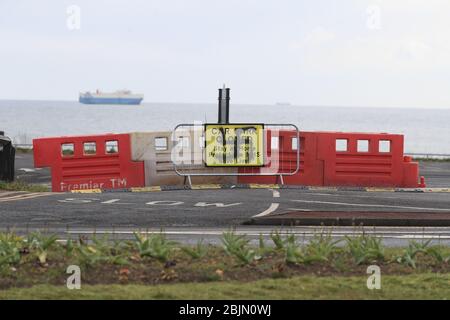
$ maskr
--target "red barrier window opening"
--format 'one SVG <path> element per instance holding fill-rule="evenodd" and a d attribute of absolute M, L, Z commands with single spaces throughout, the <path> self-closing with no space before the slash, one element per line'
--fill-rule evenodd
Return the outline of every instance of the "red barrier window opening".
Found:
<path fill-rule="evenodd" d="M 391 151 L 391 141 L 389 140 L 380 140 L 379 143 L 379 152 L 382 153 L 390 153 Z"/>
<path fill-rule="evenodd" d="M 155 140 L 155 150 L 158 151 L 164 151 L 168 150 L 168 141 L 167 137 L 156 137 Z"/>
<path fill-rule="evenodd" d="M 358 140 L 357 143 L 357 152 L 368 152 L 369 150 L 369 140 Z"/>
<path fill-rule="evenodd" d="M 298 141 L 297 137 L 292 137 L 292 150 L 297 150 L 298 148 Z"/>
<path fill-rule="evenodd" d="M 271 148 L 272 150 L 276 150 L 279 149 L 279 137 L 271 137 Z"/>
<path fill-rule="evenodd" d="M 119 152 L 118 141 L 106 141 L 105 146 L 105 150 L 107 154 L 115 154 Z"/>
<path fill-rule="evenodd" d="M 94 142 L 85 142 L 83 145 L 84 156 L 85 155 L 95 155 L 96 153 L 96 143 Z"/>
<path fill-rule="evenodd" d="M 62 156 L 73 156 L 74 154 L 74 144 L 72 143 L 66 143 L 61 145 L 61 152 Z"/>
<path fill-rule="evenodd" d="M 339 152 L 346 152 L 348 149 L 348 140 L 346 139 L 336 139 L 336 151 Z"/>

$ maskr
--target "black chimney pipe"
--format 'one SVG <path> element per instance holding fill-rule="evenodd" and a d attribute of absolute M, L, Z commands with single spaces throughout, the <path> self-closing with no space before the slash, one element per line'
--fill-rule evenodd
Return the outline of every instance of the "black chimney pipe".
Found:
<path fill-rule="evenodd" d="M 226 88 L 224 84 L 223 89 L 219 89 L 219 95 L 218 102 L 219 100 L 218 109 L 218 123 L 221 124 L 228 124 L 229 122 L 229 113 L 230 93 L 230 88 Z"/>

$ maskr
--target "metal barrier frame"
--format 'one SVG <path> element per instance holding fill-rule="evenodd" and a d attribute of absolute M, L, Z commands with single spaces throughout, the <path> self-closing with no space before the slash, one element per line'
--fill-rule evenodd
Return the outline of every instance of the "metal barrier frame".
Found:
<path fill-rule="evenodd" d="M 172 161 L 176 174 L 180 176 L 185 177 L 184 183 L 186 183 L 186 177 L 190 186 L 192 185 L 191 177 L 194 176 L 252 176 L 276 176 L 280 178 L 280 183 L 284 185 L 283 176 L 292 176 L 298 173 L 300 169 L 300 137 L 299 130 L 297 126 L 293 124 L 268 124 L 264 123 L 264 130 L 267 127 L 283 127 L 290 126 L 294 128 L 296 132 L 297 142 L 297 148 L 296 167 L 295 171 L 286 173 L 238 173 L 183 173 L 179 171 L 177 164 Z M 194 124 L 180 124 L 176 126 L 172 132 L 172 142 L 175 142 L 174 135 L 177 129 L 181 127 L 203 127 L 203 133 L 204 131 L 204 124 Z M 248 166 L 239 167 L 235 165 L 233 168 L 252 168 Z M 254 168 L 265 168 L 260 166 Z M 233 125 L 233 122 L 228 124 Z M 266 148 L 265 152 L 268 150 Z"/>

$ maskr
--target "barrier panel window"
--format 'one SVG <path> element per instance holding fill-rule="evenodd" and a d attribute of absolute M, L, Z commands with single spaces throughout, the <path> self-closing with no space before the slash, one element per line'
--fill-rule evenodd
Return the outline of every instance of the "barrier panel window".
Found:
<path fill-rule="evenodd" d="M 297 137 L 293 137 L 291 141 L 292 141 L 292 150 L 298 150 L 298 141 Z"/>
<path fill-rule="evenodd" d="M 96 143 L 94 142 L 85 142 L 83 145 L 83 151 L 85 155 L 95 155 L 96 153 Z"/>
<path fill-rule="evenodd" d="M 369 140 L 357 140 L 357 152 L 368 152 L 369 150 Z"/>
<path fill-rule="evenodd" d="M 167 137 L 156 137 L 155 140 L 155 150 L 158 151 L 164 151 L 168 150 L 168 141 Z"/>
<path fill-rule="evenodd" d="M 390 153 L 391 151 L 391 142 L 388 140 L 380 140 L 379 143 L 379 152 L 382 153 Z"/>
<path fill-rule="evenodd" d="M 279 148 L 279 137 L 271 137 L 271 149 L 274 150 L 278 150 Z"/>
<path fill-rule="evenodd" d="M 339 152 L 344 152 L 348 151 L 348 140 L 346 139 L 336 139 L 336 151 Z"/>
<path fill-rule="evenodd" d="M 62 156 L 73 156 L 74 154 L 74 144 L 72 143 L 61 144 L 61 152 Z"/>
<path fill-rule="evenodd" d="M 118 143 L 118 141 L 106 141 L 105 146 L 105 150 L 107 154 L 115 154 L 119 152 Z"/>

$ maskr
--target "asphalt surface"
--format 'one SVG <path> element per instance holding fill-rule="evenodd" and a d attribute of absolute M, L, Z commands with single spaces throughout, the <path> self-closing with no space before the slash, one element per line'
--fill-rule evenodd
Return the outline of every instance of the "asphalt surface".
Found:
<path fill-rule="evenodd" d="M 192 190 L 134 193 L 71 194 L 63 193 L 0 193 L 0 230 L 13 229 L 23 232 L 34 229 L 43 229 L 58 233 L 63 237 L 72 234 L 91 234 L 95 232 L 113 232 L 120 237 L 130 237 L 135 230 L 158 230 L 163 227 L 176 240 L 190 242 L 200 238 L 213 242 L 219 241 L 222 231 L 235 227 L 240 232 L 256 235 L 262 232 L 266 237 L 275 226 L 262 226 L 246 225 L 256 220 L 271 217 L 280 217 L 286 214 L 310 215 L 316 212 L 368 214 L 386 213 L 419 215 L 424 218 L 439 214 L 450 219 L 450 193 L 376 192 L 320 190 L 299 190 L 238 189 L 234 190 Z M 430 238 L 436 241 L 447 241 L 450 236 L 450 228 L 410 228 L 382 229 L 378 228 L 388 245 L 399 245 L 407 239 L 416 238 Z M 448 187 L 450 183 L 450 164 L 445 162 L 427 162 L 422 164 L 421 175 L 425 175 L 428 187 Z M 16 163 L 18 180 L 36 183 L 49 184 L 50 172 L 45 169 L 34 171 L 29 154 L 19 154 Z M 337 237 L 356 232 L 352 227 L 335 227 Z M 290 227 L 289 230 L 302 234 L 307 238 L 312 234 L 307 227 Z"/>
<path fill-rule="evenodd" d="M 450 161 L 448 162 L 423 161 L 419 163 L 419 171 L 420 175 L 425 177 L 425 181 L 428 187 L 450 187 Z"/>
<path fill-rule="evenodd" d="M 33 157 L 33 153 L 25 153 L 17 152 L 15 159 L 15 174 L 16 180 L 25 182 L 29 183 L 47 185 L 50 189 L 51 183 L 51 174 L 49 168 L 34 168 Z"/>
<path fill-rule="evenodd" d="M 40 227 L 51 226 L 66 227 L 101 227 L 120 226 L 137 228 L 158 227 L 227 227 L 241 225 L 253 218 L 260 218 L 294 211 L 307 213 L 319 211 L 346 212 L 416 212 L 425 215 L 436 213 L 450 213 L 450 193 L 410 193 L 338 191 L 329 192 L 298 190 L 237 189 L 235 190 L 192 190 L 133 193 L 126 192 L 118 193 L 84 194 L 52 193 L 0 193 L 0 225 L 13 227 L 26 225 Z"/>

